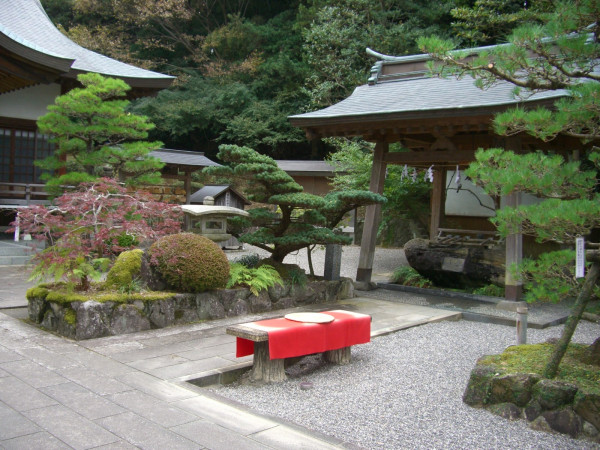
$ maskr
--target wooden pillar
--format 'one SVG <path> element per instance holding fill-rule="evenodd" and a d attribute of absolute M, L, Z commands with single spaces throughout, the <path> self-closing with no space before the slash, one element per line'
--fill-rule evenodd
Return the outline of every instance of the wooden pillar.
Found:
<path fill-rule="evenodd" d="M 186 193 L 186 200 L 185 204 L 189 205 L 191 201 L 191 176 L 192 172 L 190 171 L 186 171 L 185 173 L 184 186 Z"/>
<path fill-rule="evenodd" d="M 522 260 L 522 233 L 514 233 L 516 234 L 511 234 L 506 237 L 505 278 L 505 296 L 506 300 L 515 301 L 521 300 L 522 296 L 522 281 L 511 274 L 510 267 L 514 264 L 519 264 Z M 504 207 L 518 207 L 521 202 L 521 193 L 516 192 L 504 197 Z"/>
<path fill-rule="evenodd" d="M 430 239 L 434 239 L 437 235 L 440 227 L 441 218 L 445 211 L 445 192 L 446 172 L 445 170 L 435 169 L 433 175 L 433 185 L 431 195 L 431 200 L 430 204 L 431 208 L 430 227 Z"/>
<path fill-rule="evenodd" d="M 356 278 L 356 281 L 370 283 L 371 279 L 377 233 L 380 220 L 381 210 L 381 203 L 367 206 L 361 242 L 361 248 Z M 374 151 L 373 162 L 369 190 L 375 193 L 382 194 L 385 180 L 386 164 L 383 158 L 389 148 L 389 144 L 384 142 L 377 142 Z"/>

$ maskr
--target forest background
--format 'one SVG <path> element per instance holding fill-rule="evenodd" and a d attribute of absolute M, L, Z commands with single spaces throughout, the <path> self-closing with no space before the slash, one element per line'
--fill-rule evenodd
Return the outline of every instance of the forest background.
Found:
<path fill-rule="evenodd" d="M 276 159 L 322 159 L 337 148 L 331 142 L 307 141 L 302 131 L 289 125 L 287 116 L 325 107 L 343 99 L 357 86 L 365 83 L 374 60 L 364 50 L 369 47 L 379 52 L 398 56 L 419 53 L 416 42 L 419 37 L 433 35 L 453 39 L 458 45 L 465 47 L 498 43 L 516 26 L 526 21 L 536 21 L 542 12 L 551 8 L 552 0 L 534 2 L 506 0 L 416 0 L 109 0 L 42 0 L 42 4 L 55 24 L 74 41 L 87 48 L 135 65 L 176 76 L 175 84 L 154 98 L 138 99 L 131 107 L 135 113 L 146 115 L 156 126 L 150 137 L 163 142 L 165 147 L 204 152 L 207 157 L 214 158 L 221 143 L 249 146 Z"/>

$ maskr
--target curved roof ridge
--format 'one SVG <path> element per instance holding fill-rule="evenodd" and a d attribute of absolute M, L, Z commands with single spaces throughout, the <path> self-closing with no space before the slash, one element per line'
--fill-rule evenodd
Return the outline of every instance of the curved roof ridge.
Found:
<path fill-rule="evenodd" d="M 58 30 L 44 10 L 39 0 L 11 0 L 11 8 L 0 8 L 0 32 L 12 41 L 37 53 L 33 60 L 39 63 L 52 66 L 52 58 L 71 59 L 72 63 L 68 72 L 63 75 L 74 79 L 79 72 L 95 72 L 105 75 L 128 79 L 134 79 L 141 80 L 142 84 L 152 81 L 153 86 L 157 83 L 164 85 L 155 87 L 167 87 L 173 81 L 174 77 L 134 66 L 114 59 L 85 48 L 74 42 Z M 28 57 L 33 57 L 26 52 L 23 56 Z"/>

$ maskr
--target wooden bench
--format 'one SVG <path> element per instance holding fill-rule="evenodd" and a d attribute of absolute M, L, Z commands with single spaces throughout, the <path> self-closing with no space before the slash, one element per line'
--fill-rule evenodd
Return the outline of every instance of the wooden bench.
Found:
<path fill-rule="evenodd" d="M 322 312 L 334 317 L 334 321 L 329 323 L 312 323 L 298 322 L 282 318 L 272 319 L 246 323 L 230 326 L 226 329 L 226 333 L 237 337 L 237 345 L 236 356 L 240 357 L 254 354 L 253 366 L 250 376 L 253 381 L 278 382 L 283 381 L 287 378 L 285 372 L 285 359 L 319 353 L 323 353 L 325 360 L 337 364 L 348 364 L 351 360 L 350 346 L 370 341 L 370 327 L 371 317 L 367 315 L 340 310 Z"/>

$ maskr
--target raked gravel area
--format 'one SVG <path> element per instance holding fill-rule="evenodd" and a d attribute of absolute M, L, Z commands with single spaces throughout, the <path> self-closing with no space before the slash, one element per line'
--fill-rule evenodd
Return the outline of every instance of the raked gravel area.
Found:
<path fill-rule="evenodd" d="M 309 371 L 298 365 L 288 380 L 280 384 L 260 385 L 237 384 L 213 389 L 215 393 L 239 402 L 258 412 L 280 418 L 341 439 L 360 448 L 373 449 L 599 449 L 600 445 L 559 435 L 530 430 L 524 420 L 508 421 L 483 410 L 470 407 L 462 403 L 462 396 L 471 370 L 481 355 L 498 353 L 515 342 L 515 329 L 511 327 L 463 321 L 437 323 L 413 328 L 376 338 L 370 343 L 352 348 L 352 363 L 346 366 L 318 365 Z M 573 341 L 590 343 L 600 335 L 600 324 L 582 321 Z M 542 330 L 529 329 L 528 341 L 535 344 L 560 335 L 561 326 Z M 312 382 L 312 389 L 301 390 L 301 382 Z"/>

